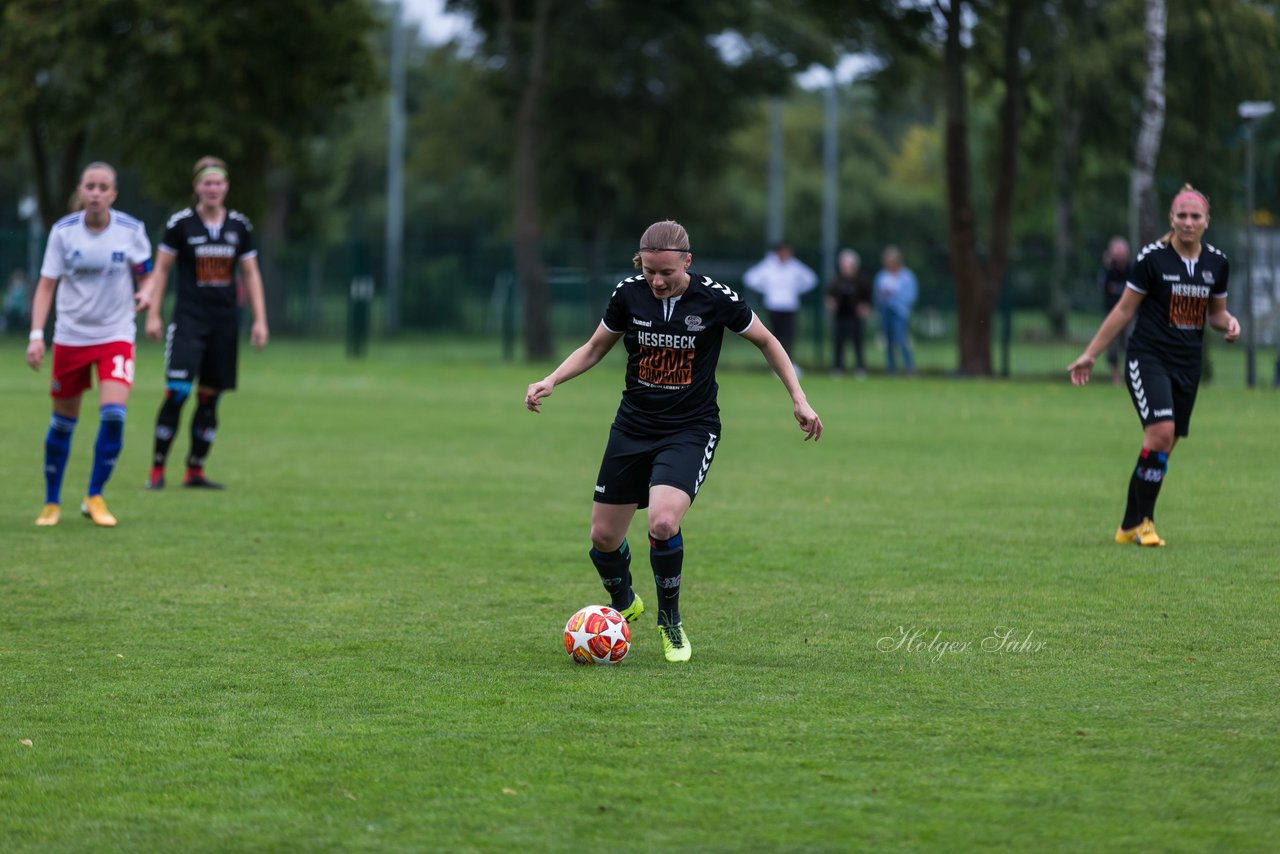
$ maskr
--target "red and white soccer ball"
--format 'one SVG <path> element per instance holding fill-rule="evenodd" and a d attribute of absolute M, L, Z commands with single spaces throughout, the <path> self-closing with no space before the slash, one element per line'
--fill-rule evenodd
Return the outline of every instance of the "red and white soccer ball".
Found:
<path fill-rule="evenodd" d="M 591 605 L 580 609 L 569 618 L 564 631 L 564 644 L 566 651 L 576 663 L 587 665 L 598 664 L 607 665 L 616 664 L 624 659 L 630 649 L 630 634 L 629 625 L 619 612 L 609 606 Z"/>

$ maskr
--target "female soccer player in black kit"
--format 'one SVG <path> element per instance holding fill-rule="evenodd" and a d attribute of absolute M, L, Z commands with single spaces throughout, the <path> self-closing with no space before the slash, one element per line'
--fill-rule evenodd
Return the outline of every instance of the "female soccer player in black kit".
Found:
<path fill-rule="evenodd" d="M 658 623 L 667 661 L 689 661 L 692 650 L 678 610 L 683 556 L 681 524 L 707 474 L 721 436 L 715 372 L 726 328 L 756 345 L 791 395 L 794 415 L 807 440 L 821 438 L 822 422 L 807 401 L 785 349 L 733 290 L 689 269 L 692 258 L 687 232 L 674 220 L 652 224 L 645 232 L 633 262 L 642 272 L 617 284 L 596 332 L 545 378 L 528 386 L 524 405 L 535 414 L 557 385 L 592 368 L 622 339 L 627 352 L 626 383 L 596 482 L 591 524 L 591 558 L 615 607 L 630 623 L 645 610 L 631 586 L 630 551 L 625 538 L 636 509 L 647 507 L 651 563 L 658 595 Z"/>
<path fill-rule="evenodd" d="M 162 332 L 161 304 L 170 268 L 177 258 L 178 281 L 176 302 L 166 341 L 166 393 L 156 421 L 153 464 L 146 487 L 160 490 L 164 485 L 165 462 L 179 425 L 181 410 L 198 377 L 196 410 L 191 423 L 191 445 L 183 484 L 188 487 L 223 488 L 204 476 L 204 465 L 217 429 L 217 402 L 222 392 L 234 389 L 237 381 L 238 325 L 236 282 L 237 270 L 254 314 L 250 343 L 259 350 L 266 345 L 269 336 L 262 285 L 250 221 L 242 213 L 224 207 L 229 185 L 226 164 L 216 157 L 203 157 L 194 165 L 195 206 L 171 215 L 158 251 L 152 285 L 154 292 L 146 323 L 146 336 L 158 341 Z"/>
<path fill-rule="evenodd" d="M 1165 545 L 1154 528 L 1154 508 L 1167 468 L 1168 457 L 1179 438 L 1187 435 L 1200 379 L 1203 335 L 1205 321 L 1230 343 L 1238 339 L 1241 325 L 1226 309 L 1229 263 L 1219 250 L 1201 240 L 1209 222 L 1209 201 L 1188 184 L 1175 196 L 1170 211 L 1171 231 L 1158 241 L 1145 247 L 1138 255 L 1125 292 L 1080 357 L 1067 367 L 1076 386 L 1087 382 L 1097 357 L 1136 314 L 1137 321 L 1129 341 L 1125 378 L 1144 431 L 1143 447 L 1130 480 L 1125 516 L 1115 535 L 1115 541 L 1153 547 Z"/>

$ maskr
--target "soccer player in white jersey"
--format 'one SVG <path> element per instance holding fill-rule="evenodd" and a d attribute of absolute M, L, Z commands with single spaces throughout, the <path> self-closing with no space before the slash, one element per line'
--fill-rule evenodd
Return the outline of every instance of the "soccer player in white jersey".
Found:
<path fill-rule="evenodd" d="M 645 608 L 632 589 L 627 531 L 637 508 L 647 508 L 651 564 L 658 596 L 658 625 L 667 661 L 688 662 L 692 652 L 679 610 L 684 547 L 680 526 L 706 477 L 721 435 L 715 372 L 726 329 L 758 347 L 791 396 L 794 416 L 807 439 L 820 439 L 823 424 L 805 396 L 786 350 L 734 291 L 690 269 L 692 257 L 687 233 L 677 222 L 665 221 L 652 224 L 642 237 L 633 262 L 642 272 L 617 284 L 595 333 L 548 376 L 528 386 L 524 405 L 535 414 L 556 386 L 592 368 L 622 339 L 627 353 L 625 387 L 604 454 L 594 492 L 590 556 L 615 608 L 631 623 Z"/>
<path fill-rule="evenodd" d="M 1143 446 L 1130 479 L 1125 514 L 1114 538 L 1118 542 L 1158 548 L 1166 543 L 1155 531 L 1154 509 L 1168 466 L 1168 459 L 1179 438 L 1187 435 L 1201 376 L 1204 325 L 1224 333 L 1225 341 L 1232 344 L 1240 336 L 1240 322 L 1227 311 L 1229 265 L 1224 253 L 1202 240 L 1209 222 L 1209 201 L 1188 183 L 1174 198 L 1169 214 L 1171 230 L 1139 253 L 1119 302 L 1110 312 L 1082 355 L 1067 367 L 1074 385 L 1086 384 L 1099 353 L 1137 317 L 1128 345 L 1125 372 L 1129 393 L 1143 428 Z"/>
<path fill-rule="evenodd" d="M 135 283 L 146 278 L 151 268 L 151 247 L 143 223 L 111 207 L 117 195 L 115 170 L 106 163 L 96 162 L 86 166 L 76 191 L 79 210 L 57 221 L 51 229 L 32 306 L 32 327 L 25 361 L 38 371 L 45 355 L 44 328 L 56 293 L 57 316 L 54 329 L 51 389 L 53 412 L 45 444 L 46 503 L 35 524 L 48 527 L 59 523 L 61 487 L 84 392 L 89 388 L 96 373 L 99 385 L 100 421 L 89 485 L 80 511 L 98 526 L 113 527 L 118 523 L 106 506 L 102 493 L 122 448 L 126 408 L 134 373 L 135 312 L 147 308 L 150 299 L 146 281 L 135 291 Z"/>

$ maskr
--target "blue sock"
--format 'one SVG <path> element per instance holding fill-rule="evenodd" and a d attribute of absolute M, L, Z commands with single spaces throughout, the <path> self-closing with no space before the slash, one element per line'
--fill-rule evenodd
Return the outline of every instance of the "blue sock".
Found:
<path fill-rule="evenodd" d="M 116 404 L 104 404 L 100 411 L 100 426 L 95 447 L 92 473 L 87 494 L 91 496 L 101 494 L 106 483 L 112 473 L 123 444 L 123 434 L 126 409 L 124 405 Z"/>
<path fill-rule="evenodd" d="M 60 493 L 73 435 L 78 418 L 62 416 L 54 413 L 51 418 L 50 426 L 45 439 L 45 459 L 46 503 L 60 504 Z"/>

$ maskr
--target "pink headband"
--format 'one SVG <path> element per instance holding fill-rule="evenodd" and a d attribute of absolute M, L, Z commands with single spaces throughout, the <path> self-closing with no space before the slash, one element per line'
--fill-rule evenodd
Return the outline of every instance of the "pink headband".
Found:
<path fill-rule="evenodd" d="M 1184 190 L 1176 195 L 1171 205 L 1171 210 L 1177 206 L 1179 202 L 1188 199 L 1197 200 L 1202 203 L 1206 210 L 1210 207 L 1208 199 L 1201 193 L 1195 190 Z"/>

